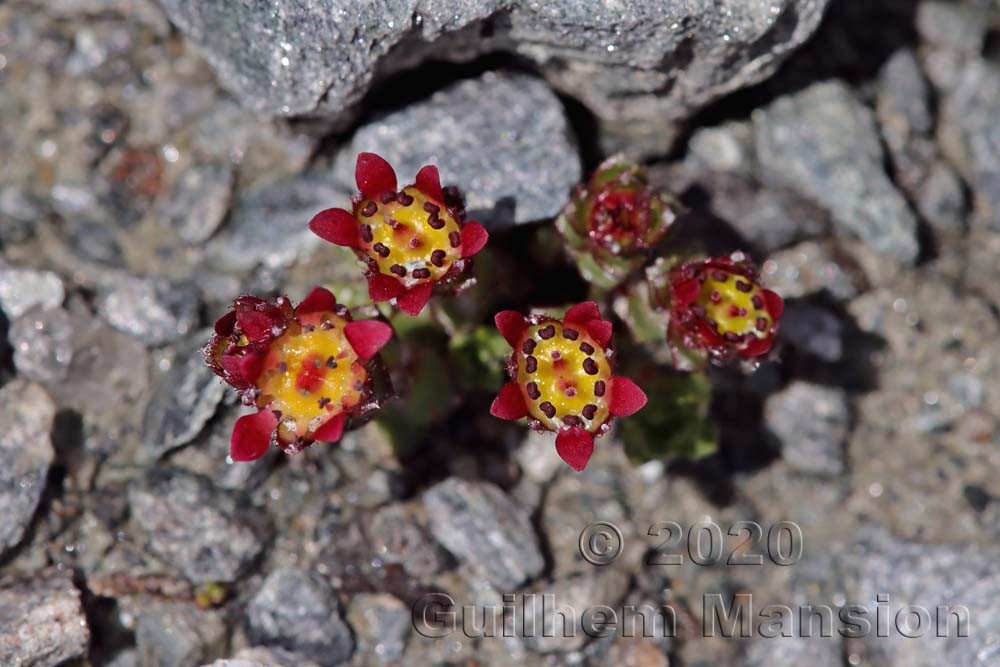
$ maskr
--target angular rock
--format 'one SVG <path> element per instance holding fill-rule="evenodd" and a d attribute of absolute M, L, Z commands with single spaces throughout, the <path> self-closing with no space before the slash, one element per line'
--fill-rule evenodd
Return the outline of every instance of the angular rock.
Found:
<path fill-rule="evenodd" d="M 8 333 L 9 341 L 14 350 L 14 363 L 19 372 L 30 379 L 53 384 L 62 380 L 67 376 L 74 352 L 74 339 L 73 319 L 63 310 L 58 308 L 29 313 L 13 322 Z"/>
<path fill-rule="evenodd" d="M 0 306 L 10 321 L 23 315 L 33 308 L 50 309 L 58 308 L 62 304 L 65 294 L 62 280 L 55 274 L 49 271 L 39 271 L 0 264 Z"/>
<path fill-rule="evenodd" d="M 595 5 L 585 0 L 549 2 L 485 0 L 394 0 L 376 5 L 357 5 L 346 0 L 320 0 L 292 5 L 276 1 L 219 5 L 163 0 L 162 4 L 173 22 L 201 48 L 223 82 L 245 105 L 271 114 L 300 115 L 324 110 L 338 112 L 357 103 L 372 83 L 428 59 L 469 59 L 481 54 L 507 51 L 536 62 L 554 85 L 583 99 L 590 108 L 607 119 L 633 119 L 676 120 L 721 95 L 764 78 L 816 29 L 826 4 L 823 0 L 778 0 L 756 3 L 735 1 L 678 3 L 663 1 Z"/>
<path fill-rule="evenodd" d="M 309 231 L 307 224 L 316 213 L 327 208 L 346 205 L 354 188 L 346 189 L 335 186 L 326 174 L 310 171 L 238 192 L 227 222 L 207 245 L 208 260 L 217 268 L 233 271 L 246 271 L 258 265 L 274 268 L 286 266 L 314 251 L 323 242 Z"/>
<path fill-rule="evenodd" d="M 210 332 L 206 330 L 194 336 L 178 348 L 170 363 L 170 368 L 159 379 L 145 413 L 143 421 L 143 453 L 145 460 L 150 461 L 176 447 L 186 444 L 196 437 L 214 414 L 225 393 L 225 387 L 205 364 L 199 351 L 201 345 L 210 338 Z"/>
<path fill-rule="evenodd" d="M 0 389 L 0 423 L 4 424 L 0 436 L 0 460 L 4 461 L 0 469 L 0 527 L 0 557 L 20 542 L 35 512 L 46 485 L 47 475 L 55 455 L 50 436 L 56 408 L 51 398 L 40 386 L 17 379 Z"/>
<path fill-rule="evenodd" d="M 1000 230 L 1000 125 L 995 121 L 1000 113 L 1000 66 L 981 60 L 976 60 L 969 63 L 960 73 L 957 86 L 943 101 L 939 134 L 943 149 L 971 185 L 974 195 L 976 218 L 992 229 Z"/>
<path fill-rule="evenodd" d="M 157 608 L 141 615 L 137 620 L 135 633 L 140 665 L 163 667 L 197 667 L 212 654 L 217 654 L 224 647 L 226 636 L 226 627 L 217 613 L 202 611 L 192 605 L 177 604 Z"/>
<path fill-rule="evenodd" d="M 324 667 L 340 664 L 350 656 L 354 649 L 354 642 L 350 630 L 341 618 L 335 592 L 324 579 L 299 569 L 286 568 L 273 571 L 247 606 L 249 634 L 255 643 L 282 647 L 300 654 Z"/>
<path fill-rule="evenodd" d="M 403 654 L 407 637 L 412 628 L 412 610 L 398 599 L 388 594 L 360 594 L 353 597 L 346 619 L 357 636 L 359 654 L 369 656 L 369 665 L 388 665 L 399 664 Z"/>
<path fill-rule="evenodd" d="M 431 538 L 426 529 L 426 519 L 422 506 L 399 503 L 385 506 L 376 511 L 369 523 L 366 531 L 370 540 L 375 554 L 385 563 L 399 563 L 412 576 L 425 579 L 440 571 L 445 565 L 447 557 L 442 550 Z"/>
<path fill-rule="evenodd" d="M 224 164 L 206 164 L 197 166 L 181 174 L 173 185 L 172 191 L 162 199 L 163 203 L 156 211 L 160 222 L 174 230 L 183 241 L 192 244 L 199 244 L 211 237 L 222 222 L 228 210 L 234 183 L 234 175 L 231 167 Z"/>
<path fill-rule="evenodd" d="M 858 237 L 876 252 L 902 263 L 912 263 L 918 256 L 917 223 L 905 200 L 895 188 L 882 168 L 885 159 L 873 113 L 856 99 L 850 89 L 840 81 L 817 83 L 798 93 L 780 98 L 767 107 L 755 112 L 753 117 L 758 158 L 767 176 L 798 190 L 830 211 L 834 224 L 846 232 Z"/>
<path fill-rule="evenodd" d="M 845 469 L 845 445 L 849 432 L 850 413 L 844 390 L 796 381 L 778 393 L 771 396 L 766 401 L 764 414 L 767 426 L 782 442 L 782 456 L 792 467 L 805 472 L 828 475 L 840 475 Z"/>
<path fill-rule="evenodd" d="M 476 79 L 463 81 L 404 109 L 378 119 L 359 129 L 349 145 L 339 153 L 333 169 L 339 185 L 353 191 L 356 154 L 366 150 L 382 155 L 395 167 L 401 183 L 409 183 L 423 164 L 437 163 L 444 184 L 460 185 L 470 211 L 494 211 L 488 216 L 472 213 L 488 223 L 528 222 L 554 216 L 561 210 L 570 188 L 581 179 L 580 163 L 561 102 L 543 81 L 526 75 L 489 72 Z"/>
<path fill-rule="evenodd" d="M 235 582 L 250 566 L 264 548 L 270 534 L 262 511 L 250 505 L 244 494 L 215 489 L 208 479 L 179 470 L 162 467 L 153 469 L 141 483 L 133 485 L 129 492 L 132 522 L 143 533 L 150 550 L 193 583 Z"/>
<path fill-rule="evenodd" d="M 68 577 L 52 571 L 30 578 L 0 582 L 0 664 L 30 667 L 53 667 L 85 655 L 91 634 L 81 605 L 80 594 Z"/>
<path fill-rule="evenodd" d="M 801 243 L 771 255 L 762 268 L 762 275 L 768 287 L 776 291 L 786 300 L 825 290 L 838 299 L 847 300 L 855 296 L 865 288 L 864 275 L 846 253 L 832 243 L 802 242 Z"/>
<path fill-rule="evenodd" d="M 450 478 L 428 489 L 423 496 L 423 503 L 427 511 L 430 529 L 435 538 L 449 551 L 500 589 L 511 590 L 540 574 L 545 564 L 528 514 L 495 485 L 483 482 L 470 482 L 456 478 Z"/>
<path fill-rule="evenodd" d="M 128 278 L 102 290 L 98 297 L 97 305 L 99 314 L 110 324 L 122 332 L 129 334 L 151 347 L 177 340 L 189 333 L 197 323 L 199 304 L 197 288 L 187 283 L 170 283 L 162 281 L 133 278 Z"/>

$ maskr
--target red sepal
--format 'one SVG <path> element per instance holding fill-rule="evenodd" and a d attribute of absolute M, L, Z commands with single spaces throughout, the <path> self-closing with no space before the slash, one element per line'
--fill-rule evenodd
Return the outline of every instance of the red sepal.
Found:
<path fill-rule="evenodd" d="M 312 437 L 318 441 L 334 443 L 339 441 L 342 437 L 346 421 L 346 414 L 341 412 L 324 423 L 313 433 Z"/>
<path fill-rule="evenodd" d="M 426 165 L 420 169 L 415 178 L 415 187 L 430 199 L 434 200 L 439 203 L 443 202 L 444 198 L 437 167 L 432 165 Z"/>
<path fill-rule="evenodd" d="M 613 330 L 613 326 L 610 321 L 598 319 L 594 319 L 585 323 L 584 327 L 592 338 L 597 342 L 600 347 L 605 348 L 610 342 Z"/>
<path fill-rule="evenodd" d="M 674 306 L 687 306 L 694 302 L 700 293 L 701 287 L 701 282 L 696 278 L 678 282 L 673 288 Z"/>
<path fill-rule="evenodd" d="M 234 328 L 237 320 L 237 315 L 235 311 L 229 311 L 215 322 L 214 329 L 216 333 L 220 336 L 226 337 L 232 334 Z"/>
<path fill-rule="evenodd" d="M 587 301 L 575 305 L 568 309 L 564 317 L 564 324 L 583 324 L 592 320 L 602 318 L 599 309 L 596 303 L 592 301 Z"/>
<path fill-rule="evenodd" d="M 773 345 L 773 337 L 755 338 L 739 351 L 740 356 L 748 358 L 762 356 L 769 352 Z"/>
<path fill-rule="evenodd" d="M 266 453 L 271 441 L 273 433 L 278 424 L 278 420 L 272 411 L 266 409 L 253 414 L 240 417 L 234 424 L 231 440 L 230 456 L 235 461 L 252 461 L 258 459 Z"/>
<path fill-rule="evenodd" d="M 608 389 L 610 393 L 609 407 L 612 414 L 618 417 L 627 417 L 636 413 L 646 405 L 648 398 L 643 390 L 628 377 L 616 376 L 610 379 Z"/>
<path fill-rule="evenodd" d="M 782 316 L 784 309 L 784 302 L 781 296 L 771 290 L 764 289 L 762 291 L 766 309 L 772 319 L 776 321 Z"/>
<path fill-rule="evenodd" d="M 369 296 L 372 301 L 377 302 L 387 301 L 400 296 L 405 292 L 405 288 L 396 278 L 379 273 L 374 273 L 368 278 L 369 292 Z"/>
<path fill-rule="evenodd" d="M 366 361 L 372 358 L 392 338 L 392 328 L 387 324 L 378 320 L 362 320 L 348 323 L 344 329 L 344 333 L 351 346 L 362 361 Z"/>
<path fill-rule="evenodd" d="M 332 292 L 325 288 L 316 285 L 295 309 L 295 313 L 298 315 L 316 312 L 325 312 L 332 311 L 336 306 L 336 299 Z"/>
<path fill-rule="evenodd" d="M 584 470 L 594 450 L 594 436 L 579 426 L 562 430 L 557 434 L 555 443 L 558 455 L 577 472 Z"/>
<path fill-rule="evenodd" d="M 399 308 L 411 316 L 417 316 L 427 303 L 430 298 L 433 291 L 433 283 L 422 283 L 410 288 L 401 295 L 397 297 L 396 303 Z"/>
<path fill-rule="evenodd" d="M 512 381 L 504 385 L 493 402 L 490 409 L 490 413 L 497 418 L 508 420 L 516 420 L 525 417 L 528 413 L 528 409 L 520 389 L 517 383 Z"/>
<path fill-rule="evenodd" d="M 461 230 L 461 252 L 463 258 L 471 257 L 483 249 L 489 239 L 489 235 L 483 225 L 475 221 L 466 221 Z"/>
<path fill-rule="evenodd" d="M 273 335 L 274 319 L 259 311 L 253 310 L 237 311 L 237 321 L 242 332 L 251 342 L 258 342 L 266 339 Z"/>
<path fill-rule="evenodd" d="M 505 310 L 496 314 L 494 320 L 497 328 L 512 348 L 516 348 L 528 324 L 526 320 L 522 314 L 516 311 L 510 310 Z"/>
<path fill-rule="evenodd" d="M 360 235 L 360 224 L 353 214 L 343 209 L 337 208 L 331 208 L 322 211 L 315 215 L 309 223 L 309 229 L 320 238 L 337 245 L 353 248 L 361 248 L 363 244 Z"/>
<path fill-rule="evenodd" d="M 362 152 L 357 157 L 355 175 L 357 187 L 366 199 L 374 199 L 386 191 L 395 191 L 397 186 L 397 179 L 394 171 L 387 161 L 374 153 Z"/>

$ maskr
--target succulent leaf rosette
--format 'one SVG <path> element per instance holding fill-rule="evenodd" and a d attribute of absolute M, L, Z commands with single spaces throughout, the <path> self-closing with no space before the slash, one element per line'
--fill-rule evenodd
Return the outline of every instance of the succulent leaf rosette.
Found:
<path fill-rule="evenodd" d="M 763 356 L 771 350 L 778 332 L 780 319 L 784 309 L 783 299 L 776 293 L 762 286 L 755 266 L 743 253 L 737 252 L 729 256 L 686 261 L 669 270 L 666 289 L 657 290 L 662 306 L 669 309 L 670 317 L 668 339 L 672 344 L 707 353 L 712 361 L 724 362 L 737 358 L 748 359 Z"/>
<path fill-rule="evenodd" d="M 602 162 L 588 182 L 577 187 L 556 223 L 583 277 L 598 288 L 611 289 L 619 284 L 645 261 L 650 250 L 658 244 L 676 218 L 675 206 L 668 197 L 649 189 L 643 168 L 619 155 Z"/>
<path fill-rule="evenodd" d="M 480 223 L 466 220 L 462 201 L 456 194 L 442 190 L 437 167 L 429 165 L 420 169 L 413 184 L 398 189 L 395 171 L 383 158 L 372 153 L 360 153 L 357 158 L 355 175 L 359 193 L 352 197 L 352 211 L 332 207 L 319 213 L 309 222 L 309 228 L 324 240 L 353 249 L 365 266 L 370 298 L 376 302 L 391 301 L 404 312 L 414 316 L 420 313 L 436 289 L 454 288 L 469 267 L 469 259 L 485 246 L 489 235 Z"/>
<path fill-rule="evenodd" d="M 533 428 L 556 432 L 556 449 L 562 459 L 577 471 L 584 469 L 593 452 L 594 438 L 607 432 L 614 417 L 626 417 L 640 410 L 648 402 L 645 393 L 630 379 L 613 374 L 612 323 L 602 318 L 595 302 L 584 302 L 570 308 L 562 320 L 539 315 L 525 316 L 513 310 L 503 311 L 495 316 L 496 326 L 513 350 L 508 362 L 509 382 L 503 387 L 491 406 L 491 413 L 500 419 L 515 420 L 527 417 Z"/>
<path fill-rule="evenodd" d="M 285 295 L 270 301 L 253 296 L 242 296 L 236 299 L 231 310 L 216 322 L 214 335 L 203 349 L 206 363 L 222 379 L 238 391 L 244 404 L 256 406 L 259 412 L 241 417 L 236 421 L 231 438 L 231 458 L 236 461 L 251 461 L 263 456 L 273 442 L 292 455 L 317 441 L 335 442 L 340 439 L 349 419 L 366 415 L 379 407 L 375 394 L 376 376 L 380 375 L 378 352 L 392 336 L 392 329 L 384 322 L 373 320 L 353 321 L 347 307 L 337 304 L 333 294 L 324 288 L 316 286 L 296 308 Z"/>

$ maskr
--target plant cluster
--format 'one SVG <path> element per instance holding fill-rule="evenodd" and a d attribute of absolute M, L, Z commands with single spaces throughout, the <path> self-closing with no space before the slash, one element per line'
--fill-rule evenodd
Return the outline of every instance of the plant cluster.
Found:
<path fill-rule="evenodd" d="M 588 182 L 575 189 L 557 221 L 558 241 L 539 232 L 533 245 L 565 248 L 588 286 L 591 298 L 569 307 L 558 318 L 553 309 L 501 310 L 494 315 L 495 330 L 481 324 L 481 306 L 506 299 L 500 278 L 512 272 L 524 275 L 525 264 L 545 263 L 544 252 L 512 252 L 506 247 L 485 255 L 479 278 L 491 291 L 476 291 L 471 259 L 485 248 L 490 236 L 482 224 L 467 218 L 459 190 L 442 187 L 436 166 L 423 166 L 412 184 L 400 188 L 393 168 L 377 154 L 359 154 L 355 174 L 359 192 L 351 198 L 350 207 L 321 210 L 308 224 L 313 233 L 331 243 L 351 249 L 359 260 L 373 304 L 387 303 L 377 318 L 356 320 L 326 287 L 316 286 L 297 307 L 284 295 L 271 300 L 241 295 L 215 326 L 215 334 L 203 349 L 207 365 L 257 411 L 235 421 L 230 454 L 236 462 L 257 459 L 275 444 L 291 455 L 316 441 L 333 442 L 378 412 L 411 438 L 449 406 L 452 395 L 498 390 L 489 412 L 501 420 L 526 420 L 533 429 L 554 432 L 557 454 L 576 471 L 585 469 L 597 438 L 610 431 L 616 418 L 633 417 L 624 427 L 626 448 L 637 460 L 676 454 L 696 456 L 712 450 L 714 437 L 708 415 L 710 385 L 704 375 L 706 364 L 758 359 L 772 350 L 783 308 L 781 297 L 762 286 L 753 263 L 741 252 L 722 258 L 680 253 L 670 233 L 681 212 L 674 199 L 649 187 L 643 168 L 617 156 L 604 162 Z M 598 303 L 625 323 L 630 337 L 613 341 L 614 327 Z M 402 407 L 384 408 L 393 391 L 393 376 L 402 377 Z M 453 296 L 471 289 L 470 296 L 427 307 L 433 296 Z M 386 347 L 386 362 L 380 353 L 395 335 L 400 345 Z"/>

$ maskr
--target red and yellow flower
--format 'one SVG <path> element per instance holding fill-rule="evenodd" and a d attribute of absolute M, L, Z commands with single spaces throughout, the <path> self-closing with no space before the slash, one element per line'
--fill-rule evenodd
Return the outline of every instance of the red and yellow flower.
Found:
<path fill-rule="evenodd" d="M 770 351 L 777 335 L 784 304 L 780 295 L 761 286 L 756 268 L 741 252 L 731 256 L 687 261 L 669 271 L 668 304 L 670 315 L 668 338 L 672 343 L 694 350 L 704 350 L 713 359 L 723 361 L 735 357 L 750 358 L 762 356 Z"/>
<path fill-rule="evenodd" d="M 453 286 L 468 268 L 470 258 L 481 250 L 488 240 L 488 233 L 480 223 L 466 220 L 461 199 L 444 193 L 436 166 L 424 166 L 417 174 L 414 184 L 398 189 L 395 171 L 382 157 L 371 153 L 360 153 L 357 159 L 355 175 L 359 193 L 352 197 L 352 211 L 336 208 L 327 209 L 316 215 L 308 225 L 314 233 L 332 243 L 351 248 L 365 265 L 370 297 L 374 302 L 393 301 L 398 308 L 411 315 L 418 315 L 437 287 Z"/>
<path fill-rule="evenodd" d="M 498 418 L 515 420 L 527 417 L 533 428 L 556 432 L 556 448 L 562 459 L 577 471 L 584 469 L 593 452 L 594 438 L 607 432 L 614 417 L 624 417 L 635 413 L 647 403 L 646 394 L 628 378 L 613 375 L 612 323 L 603 319 L 595 302 L 584 302 L 570 308 L 562 320 L 536 315 L 526 317 L 515 311 L 502 311 L 495 316 L 496 326 L 514 350 L 507 364 L 510 380 L 502 389 L 491 406 L 491 413 Z"/>
<path fill-rule="evenodd" d="M 295 453 L 317 441 L 335 442 L 340 439 L 349 418 L 364 416 L 378 407 L 374 397 L 374 380 L 379 350 L 391 339 L 392 331 L 388 324 L 375 320 L 353 321 L 347 308 L 336 303 L 333 293 L 316 286 L 299 305 L 293 308 L 288 298 L 283 296 L 271 301 L 252 296 L 243 296 L 236 299 L 231 310 L 216 322 L 214 335 L 203 349 L 206 362 L 215 373 L 238 391 L 244 404 L 257 406 L 258 412 L 237 419 L 231 439 L 231 458 L 236 461 L 251 461 L 264 455 L 271 444 L 276 444 L 289 453 Z"/>

